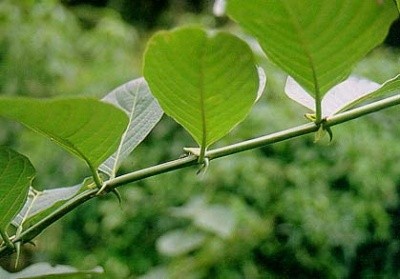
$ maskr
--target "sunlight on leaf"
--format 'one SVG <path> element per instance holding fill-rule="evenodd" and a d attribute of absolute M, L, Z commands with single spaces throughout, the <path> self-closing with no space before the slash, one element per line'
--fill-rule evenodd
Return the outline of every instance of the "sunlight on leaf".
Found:
<path fill-rule="evenodd" d="M 117 151 L 100 166 L 100 170 L 107 174 L 111 177 L 115 177 L 118 168 L 122 162 L 146 137 L 160 120 L 163 114 L 162 110 L 158 103 L 152 95 L 144 78 L 140 78 L 129 82 L 119 87 L 107 95 L 103 100 L 112 104 L 125 111 L 129 118 L 129 123 L 127 129 L 123 135 Z"/>
<path fill-rule="evenodd" d="M 259 85 L 257 70 L 252 52 L 248 45 L 233 35 L 221 32 L 208 34 L 203 30 L 195 27 L 177 29 L 170 32 L 159 32 L 149 41 L 144 59 L 144 75 L 152 92 L 159 102 L 164 111 L 184 127 L 193 137 L 203 151 L 210 145 L 225 135 L 247 116 L 257 97 L 257 89 Z"/>
<path fill-rule="evenodd" d="M 256 37 L 268 57 L 291 76 L 308 92 L 319 102 L 327 91 L 348 76 L 353 65 L 384 40 L 391 24 L 399 15 L 392 1 L 385 1 L 381 5 L 375 1 L 357 0 L 341 0 L 337 1 L 325 0 L 316 1 L 312 0 L 284 0 L 254 0 L 250 1 L 230 0 L 228 4 L 228 14 L 247 31 Z"/>
<path fill-rule="evenodd" d="M 70 152 L 85 160 L 92 169 L 97 167 L 116 150 L 122 135 L 127 125 L 127 117 L 123 112 L 114 106 L 94 99 L 77 98 L 61 99 L 6 98 L 0 98 L 0 116 L 8 118 L 19 122 L 52 140 Z"/>

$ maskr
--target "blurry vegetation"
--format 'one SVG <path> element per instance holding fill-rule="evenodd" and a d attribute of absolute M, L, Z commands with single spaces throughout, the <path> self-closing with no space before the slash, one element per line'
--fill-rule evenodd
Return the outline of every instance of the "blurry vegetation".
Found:
<path fill-rule="evenodd" d="M 85 269 L 100 265 L 105 268 L 108 278 L 235 278 L 353 278 L 379 277 L 394 278 L 400 273 L 400 181 L 399 108 L 395 107 L 333 128 L 334 142 L 314 144 L 312 135 L 213 161 L 206 175 L 202 178 L 195 175 L 195 169 L 187 169 L 157 176 L 121 188 L 122 205 L 112 196 L 96 200 L 82 206 L 49 229 L 38 238 L 36 248 L 27 247 L 32 255 L 24 264 L 43 260 L 59 264 L 68 264 Z M 172 21 L 162 21 L 169 16 L 200 11 L 211 5 L 207 1 L 61 1 L 21 1 L 17 4 L 9 0 L 0 3 L 0 61 L 0 89 L 3 94 L 42 97 L 79 94 L 100 97 L 116 86 L 140 75 L 140 60 L 143 43 L 135 28 L 142 32 L 150 27 L 174 25 Z M 269 79 L 266 93 L 253 110 L 248 119 L 216 145 L 224 145 L 290 127 L 305 122 L 302 115 L 306 112 L 283 95 L 284 74 L 260 57 Z M 10 144 L 31 158 L 39 173 L 38 182 L 44 188 L 78 183 L 85 174 L 75 160 L 49 143 L 19 127 L 3 121 L 0 132 L 0 144 Z M 122 173 L 175 158 L 183 153 L 182 147 L 194 145 L 190 137 L 175 123 L 165 116 L 150 136 L 125 163 Z M 356 73 L 381 82 L 399 73 L 400 55 L 398 50 L 382 48 L 373 52 L 355 68 Z M 211 17 L 199 15 L 198 20 Z M 93 6 L 80 6 L 82 2 Z"/>
<path fill-rule="evenodd" d="M 79 10 L 89 5 L 92 7 L 105 7 L 110 8 L 118 12 L 125 21 L 143 30 L 164 27 L 174 25 L 176 18 L 188 12 L 191 13 L 199 13 L 212 6 L 213 0 L 150 0 L 88 0 L 62 0 L 61 2 L 67 6 L 75 8 L 75 10 Z"/>

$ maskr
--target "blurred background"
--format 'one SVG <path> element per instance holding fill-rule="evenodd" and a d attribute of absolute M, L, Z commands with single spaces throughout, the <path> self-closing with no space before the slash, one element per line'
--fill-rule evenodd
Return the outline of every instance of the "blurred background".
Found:
<path fill-rule="evenodd" d="M 314 144 L 313 134 L 303 137 L 213 161 L 204 178 L 196 176 L 196 168 L 180 170 L 121 187 L 122 205 L 112 195 L 86 203 L 50 227 L 36 239 L 36 247 L 26 245 L 22 254 L 21 267 L 42 261 L 58 264 L 68 264 L 84 270 L 103 265 L 109 278 L 397 278 L 400 273 L 400 107 L 394 107 L 333 128 L 334 140 L 329 144 L 327 140 Z M 213 0 L 73 0 L 21 1 L 3 0 L 0 5 L 0 91 L 2 95 L 41 97 L 75 95 L 101 98 L 114 88 L 141 75 L 141 60 L 147 39 L 156 31 L 186 24 L 199 24 L 205 27 L 228 30 L 248 39 L 238 27 L 226 18 L 217 18 L 212 15 Z M 35 188 L 44 189 L 78 184 L 89 174 L 85 165 L 45 139 L 12 122 L 0 120 L 0 144 L 10 146 L 29 157 L 38 171 Z M 215 146 L 221 146 L 284 129 L 306 122 L 303 115 L 306 111 L 286 98 L 283 92 L 285 74 L 272 65 L 261 53 L 257 53 L 259 61 L 267 73 L 268 80 L 266 92 L 246 120 Z M 179 157 L 183 147 L 195 145 L 187 133 L 165 115 L 152 133 L 133 153 L 120 170 L 124 173 Z M 393 26 L 385 44 L 372 52 L 354 68 L 354 73 L 382 83 L 400 72 L 400 28 L 398 20 Z M 9 261 L 2 259 L 1 266 L 10 268 Z"/>

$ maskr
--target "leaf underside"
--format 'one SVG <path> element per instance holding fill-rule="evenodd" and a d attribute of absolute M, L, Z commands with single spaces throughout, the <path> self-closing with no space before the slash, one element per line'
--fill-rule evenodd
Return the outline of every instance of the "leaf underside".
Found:
<path fill-rule="evenodd" d="M 0 230 L 5 231 L 16 214 L 20 211 L 24 204 L 27 197 L 30 185 L 35 175 L 35 170 L 28 158 L 6 147 L 0 147 Z"/>
<path fill-rule="evenodd" d="M 158 103 L 152 95 L 144 78 L 139 78 L 123 85 L 114 90 L 102 99 L 104 101 L 110 103 L 121 109 L 128 115 L 129 121 L 128 127 L 122 137 L 117 151 L 100 166 L 100 170 L 107 174 L 111 177 L 115 176 L 118 169 L 123 160 L 127 158 L 130 153 L 141 143 L 160 120 L 163 114 L 162 110 Z"/>
<path fill-rule="evenodd" d="M 358 101 L 357 104 L 366 100 L 376 98 L 383 96 L 391 95 L 394 93 L 400 94 L 400 74 L 395 77 L 389 80 L 382 84 L 382 86 L 378 89 L 370 94 L 367 98 L 363 98 Z"/>
<path fill-rule="evenodd" d="M 211 35 L 198 28 L 184 28 L 169 32 L 159 32 L 150 40 L 145 54 L 144 75 L 152 92 L 159 102 L 165 113 L 172 117 L 188 131 L 199 145 L 205 148 L 225 135 L 236 125 L 243 120 L 250 110 L 257 96 L 258 76 L 253 55 L 250 49 L 244 42 L 232 35 L 225 33 L 216 33 Z"/>
<path fill-rule="evenodd" d="M 322 100 L 322 116 L 323 118 L 331 116 L 339 112 L 352 108 L 361 103 L 384 95 L 388 95 L 400 90 L 400 74 L 381 85 L 363 78 L 351 77 L 330 89 L 326 94 Z M 287 96 L 298 103 L 314 112 L 315 112 L 315 103 L 313 98 L 295 81 L 290 77 L 288 77 L 285 88 L 285 92 Z"/>
<path fill-rule="evenodd" d="M 127 122 L 127 117 L 121 110 L 109 104 L 92 99 L 79 98 L 42 100 L 29 98 L 0 98 L 0 116 L 8 118 L 19 122 L 52 140 L 70 152 L 76 155 L 87 162 L 92 168 L 96 168 L 115 151 L 119 143 L 120 138 L 126 128 Z"/>
<path fill-rule="evenodd" d="M 70 199 L 77 195 L 82 188 L 83 184 L 78 185 L 69 187 L 58 188 L 41 191 L 37 191 L 32 188 L 29 195 L 27 200 L 23 207 L 18 213 L 13 220 L 12 223 L 15 227 L 19 227 L 20 225 L 24 225 L 24 227 L 28 227 L 36 221 L 41 219 L 49 213 L 54 212 L 58 208 L 66 203 Z"/>
<path fill-rule="evenodd" d="M 322 100 L 322 116 L 323 118 L 334 115 L 339 112 L 352 107 L 360 101 L 373 96 L 373 94 L 380 86 L 379 84 L 363 78 L 354 77 L 352 76 L 332 88 L 327 92 Z M 293 100 L 315 112 L 315 100 L 295 81 L 290 77 L 288 77 L 285 88 L 285 92 L 289 98 Z"/>
<path fill-rule="evenodd" d="M 362 58 L 372 49 L 382 42 L 386 35 L 391 24 L 398 16 L 397 12 L 392 1 L 385 1 L 381 4 L 371 0 L 340 0 L 336 1 L 328 0 L 317 1 L 313 0 L 254 0 L 250 1 L 230 0 L 228 4 L 228 14 L 251 34 L 256 37 L 268 57 L 290 75 L 304 88 L 315 97 L 321 98 L 328 90 L 348 76 L 353 65 Z"/>

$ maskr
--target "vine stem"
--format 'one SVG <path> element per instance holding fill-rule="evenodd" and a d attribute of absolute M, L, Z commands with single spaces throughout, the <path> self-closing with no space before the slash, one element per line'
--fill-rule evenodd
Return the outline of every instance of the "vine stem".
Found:
<path fill-rule="evenodd" d="M 209 160 L 211 160 L 276 143 L 318 131 L 320 126 L 312 122 L 302 125 L 270 134 L 227 146 L 207 151 L 205 155 Z M 164 163 L 139 170 L 116 177 L 104 182 L 107 186 L 105 191 L 109 192 L 118 187 L 150 177 L 175 170 L 184 168 L 198 164 L 198 156 L 192 155 L 186 155 L 188 156 Z M 98 189 L 91 189 L 83 192 L 66 203 L 27 229 L 18 236 L 12 239 L 13 243 L 20 242 L 25 243 L 29 242 L 42 232 L 46 228 L 72 210 L 87 201 L 95 197 Z M 400 105 L 400 93 L 369 104 L 329 117 L 323 124 L 325 128 L 331 127 L 393 106 Z M 0 247 L 0 256 L 11 254 L 14 250 L 4 245 Z"/>

